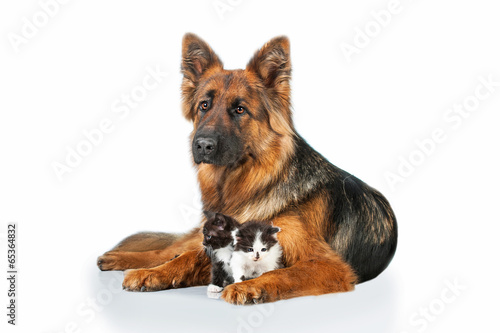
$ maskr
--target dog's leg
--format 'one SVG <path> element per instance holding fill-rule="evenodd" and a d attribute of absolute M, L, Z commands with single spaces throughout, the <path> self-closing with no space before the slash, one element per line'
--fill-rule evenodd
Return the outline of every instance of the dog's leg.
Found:
<path fill-rule="evenodd" d="M 230 285 L 223 290 L 221 298 L 230 303 L 239 305 L 269 302 L 301 296 L 318 295 L 329 293 L 350 291 L 354 289 L 356 278 L 344 262 L 336 262 L 328 259 L 320 258 L 307 261 L 301 261 L 288 268 L 280 269 L 268 272 L 257 278 Z"/>
<path fill-rule="evenodd" d="M 257 278 L 230 285 L 223 290 L 221 297 L 228 302 L 234 304 L 250 304 L 264 302 L 269 302 L 301 296 L 327 294 L 325 293 L 344 292 L 353 290 L 357 279 L 351 267 L 347 264 L 323 241 L 308 233 L 301 221 L 295 217 L 273 219 L 273 225 L 278 226 L 282 229 L 278 234 L 278 239 L 283 249 L 283 258 L 287 267 L 268 272 Z"/>
<path fill-rule="evenodd" d="M 123 283 L 123 289 L 130 291 L 155 291 L 173 288 L 177 288 L 204 285 L 210 284 L 210 275 L 211 262 L 209 258 L 205 253 L 203 247 L 199 246 L 197 250 L 188 251 L 176 258 L 166 263 L 154 268 L 133 270 L 125 272 L 125 277 Z"/>
<path fill-rule="evenodd" d="M 119 251 L 110 251 L 97 258 L 97 264 L 100 270 L 104 271 L 115 270 L 122 270 L 142 268 L 149 268 L 158 266 L 174 258 L 179 253 L 173 249 L 167 248 L 168 249 L 141 252 Z"/>
<path fill-rule="evenodd" d="M 112 250 L 107 252 L 98 258 L 97 263 L 98 267 L 103 271 L 112 270 L 121 270 L 143 268 L 150 268 L 158 266 L 169 261 L 187 251 L 198 248 L 202 242 L 202 235 L 197 228 L 191 232 L 183 236 L 179 236 L 166 238 L 163 242 L 155 240 L 153 245 L 161 249 L 151 249 L 151 241 L 147 241 L 142 237 L 138 237 L 134 235 L 124 240 Z"/>

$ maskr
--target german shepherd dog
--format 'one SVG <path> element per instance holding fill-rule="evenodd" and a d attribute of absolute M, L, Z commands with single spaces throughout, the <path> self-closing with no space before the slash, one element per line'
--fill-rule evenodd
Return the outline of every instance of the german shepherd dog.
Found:
<path fill-rule="evenodd" d="M 182 109 L 184 117 L 193 123 L 194 128 L 191 134 L 192 154 L 201 191 L 204 210 L 230 215 L 240 222 L 252 220 L 270 221 L 282 229 L 277 238 L 283 249 L 284 268 L 268 272 L 257 278 L 226 286 L 221 299 L 234 304 L 269 302 L 300 296 L 350 291 L 356 284 L 375 278 L 387 267 L 395 253 L 397 241 L 397 225 L 393 211 L 383 195 L 357 178 L 333 165 L 307 144 L 294 128 L 292 120 L 290 94 L 291 67 L 289 41 L 286 37 L 276 37 L 259 49 L 243 70 L 225 70 L 221 61 L 208 44 L 194 34 L 187 33 L 183 38 L 181 71 L 183 75 L 182 90 Z M 203 250 L 201 227 L 184 235 L 141 233 L 126 238 L 112 250 L 97 258 L 100 270 L 118 270 L 135 269 L 126 272 L 123 283 L 124 289 L 132 291 L 152 291 L 209 284 L 210 280 L 210 260 Z"/>

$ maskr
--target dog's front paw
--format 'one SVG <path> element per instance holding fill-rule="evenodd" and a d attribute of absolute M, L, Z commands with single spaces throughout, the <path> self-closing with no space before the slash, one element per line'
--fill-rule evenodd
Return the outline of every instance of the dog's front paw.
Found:
<path fill-rule="evenodd" d="M 124 280 L 122 284 L 123 289 L 129 291 L 155 291 L 167 289 L 175 287 L 175 280 L 171 279 L 162 272 L 158 270 L 152 269 L 135 269 L 131 270 L 126 270 Z"/>
<path fill-rule="evenodd" d="M 256 304 L 266 302 L 268 301 L 267 293 L 261 288 L 256 286 L 253 279 L 239 283 L 236 283 L 228 286 L 222 291 L 221 298 L 227 302 L 235 305 Z"/>

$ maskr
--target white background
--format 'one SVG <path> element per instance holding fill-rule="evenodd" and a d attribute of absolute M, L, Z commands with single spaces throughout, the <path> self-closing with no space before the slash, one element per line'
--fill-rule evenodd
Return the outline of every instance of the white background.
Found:
<path fill-rule="evenodd" d="M 215 9 L 216 1 L 69 1 L 15 51 L 9 37 L 22 34 L 23 26 L 43 9 L 36 0 L 2 2 L 0 6 L 0 177 L 1 267 L 6 268 L 6 223 L 18 222 L 19 279 L 18 284 L 18 326 L 6 325 L 7 286 L 5 277 L 0 285 L 1 327 L 9 332 L 269 332 L 278 330 L 289 332 L 498 332 L 498 222 L 500 85 L 459 123 L 445 120 L 447 110 L 466 101 L 473 102 L 480 76 L 500 83 L 499 6 L 488 0 L 462 1 L 401 0 L 398 13 L 378 32 L 372 12 L 387 8 L 389 1 L 249 1 L 229 1 L 235 5 L 220 16 Z M 228 68 L 243 68 L 253 52 L 274 36 L 284 34 L 291 40 L 293 70 L 293 101 L 296 127 L 312 146 L 333 162 L 386 194 L 398 217 L 400 235 L 397 253 L 389 268 L 379 278 L 359 286 L 353 293 L 300 298 L 262 306 L 238 307 L 206 298 L 204 287 L 149 293 L 130 293 L 119 290 L 123 273 L 99 272 L 95 259 L 125 236 L 143 230 L 183 232 L 195 224 L 199 206 L 196 181 L 189 151 L 190 124 L 181 117 L 179 66 L 183 33 L 193 31 L 209 42 Z M 115 126 L 79 165 L 59 181 L 51 164 L 65 161 L 68 147 L 74 148 L 85 139 L 81 131 L 95 129 L 103 118 L 110 118 Z M 112 110 L 112 104 L 141 84 L 147 69 L 158 66 L 170 75 L 122 120 Z M 342 43 L 354 44 L 358 29 L 373 28 L 369 42 L 348 60 L 341 50 Z M 397 173 L 402 160 L 412 157 L 417 165 L 392 187 L 386 178 L 387 172 Z M 429 139 L 436 129 L 441 129 L 447 138 L 422 155 L 416 142 Z M 453 292 L 448 286 L 455 283 L 461 286 Z"/>

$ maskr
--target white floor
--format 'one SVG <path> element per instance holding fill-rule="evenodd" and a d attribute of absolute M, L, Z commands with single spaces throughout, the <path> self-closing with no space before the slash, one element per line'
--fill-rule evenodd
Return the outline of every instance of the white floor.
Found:
<path fill-rule="evenodd" d="M 122 291 L 113 293 L 109 303 L 104 306 L 97 321 L 89 323 L 88 331 L 131 332 L 257 332 L 378 332 L 383 333 L 395 331 L 394 313 L 396 313 L 398 304 L 397 283 L 389 272 L 378 279 L 359 286 L 354 293 L 334 294 L 315 297 L 305 297 L 268 304 L 249 306 L 236 306 L 228 304 L 221 300 L 209 299 L 206 294 L 206 287 L 197 287 L 149 293 L 133 293 Z M 111 284 L 119 287 L 122 273 L 104 272 L 97 273 L 90 280 L 89 295 L 104 295 Z"/>

